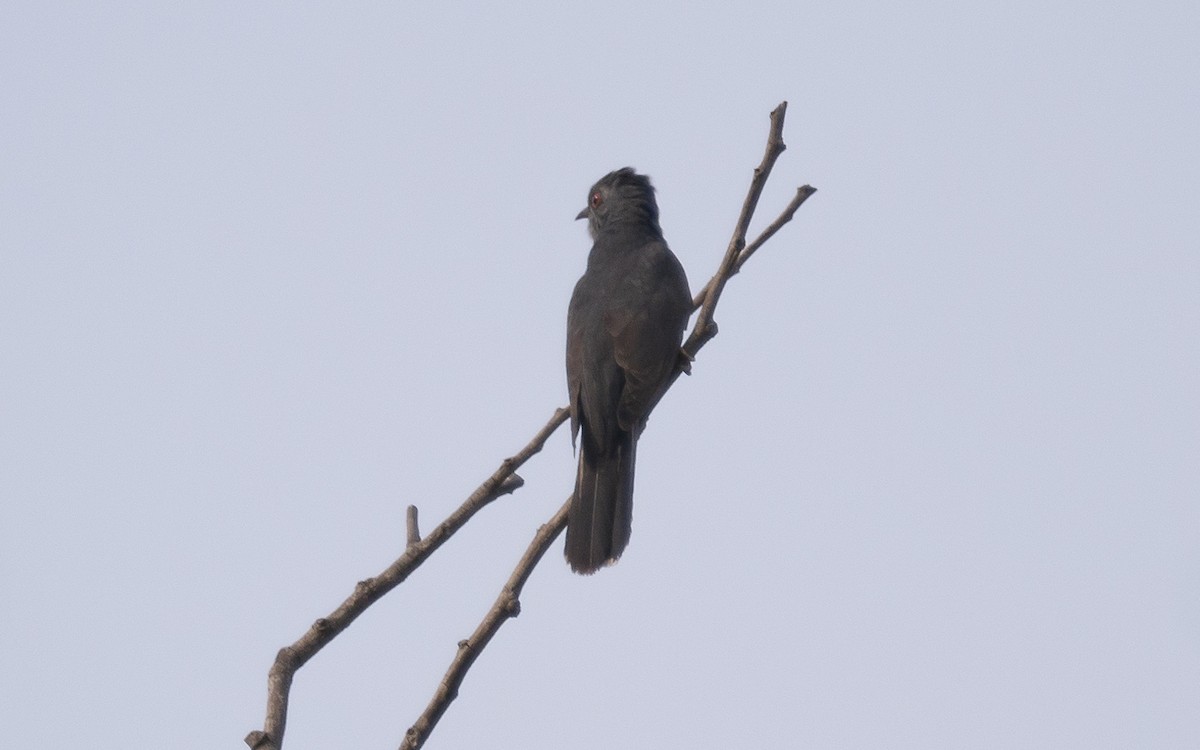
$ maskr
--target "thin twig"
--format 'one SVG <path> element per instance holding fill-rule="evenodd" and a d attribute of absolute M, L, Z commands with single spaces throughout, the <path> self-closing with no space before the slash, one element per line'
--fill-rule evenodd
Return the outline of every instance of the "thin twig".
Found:
<path fill-rule="evenodd" d="M 810 185 L 805 185 L 797 189 L 797 193 L 777 218 L 761 232 L 757 238 L 743 249 L 739 254 L 730 275 L 734 275 L 739 272 L 742 266 L 758 249 L 787 223 L 791 221 L 795 213 L 804 202 L 818 190 Z"/>
<path fill-rule="evenodd" d="M 787 105 L 785 100 L 770 115 L 771 126 L 763 158 L 759 166 L 755 168 L 750 186 L 728 247 L 716 274 L 705 288 L 702 300 L 696 299 L 700 309 L 692 334 L 684 345 L 683 350 L 692 357 L 706 341 L 716 335 L 717 329 L 713 321 L 713 312 L 728 279 L 732 274 L 738 258 L 745 247 L 745 239 L 747 231 L 763 189 L 776 161 L 786 148 L 782 138 L 782 133 Z"/>
<path fill-rule="evenodd" d="M 421 747 L 451 703 L 455 698 L 468 670 L 507 619 L 517 616 L 520 612 L 520 594 L 531 573 L 550 546 L 565 527 L 570 503 L 570 497 L 552 518 L 540 527 L 492 607 L 469 638 L 459 642 L 457 652 L 428 706 L 412 726 L 408 729 L 400 746 L 400 750 L 416 750 Z"/>
<path fill-rule="evenodd" d="M 651 411 L 682 374 L 691 374 L 691 363 L 705 344 L 717 334 L 718 327 L 712 317 L 717 303 L 726 283 L 759 248 L 794 217 L 795 212 L 817 189 L 807 185 L 797 189 L 797 193 L 776 219 L 749 245 L 745 245 L 745 235 L 766 181 L 777 158 L 787 148 L 781 138 L 787 103 L 785 100 L 771 114 L 771 124 L 767 146 L 762 162 L 756 169 L 726 254 L 714 275 L 693 299 L 693 310 L 701 310 L 690 335 L 681 347 L 681 355 L 674 373 L 652 402 Z"/>
<path fill-rule="evenodd" d="M 425 538 L 414 544 L 407 545 L 404 553 L 379 575 L 359 582 L 354 591 L 331 615 L 317 620 L 299 640 L 279 651 L 268 677 L 267 711 L 264 729 L 250 732 L 244 740 L 252 750 L 281 750 L 285 732 L 290 689 L 295 672 L 347 627 L 372 604 L 402 582 L 476 513 L 490 502 L 521 487 L 525 481 L 513 472 L 542 448 L 549 436 L 567 420 L 568 411 L 564 408 L 558 410 L 525 447 L 516 454 L 502 461 L 500 467 L 473 492 L 468 498 Z"/>

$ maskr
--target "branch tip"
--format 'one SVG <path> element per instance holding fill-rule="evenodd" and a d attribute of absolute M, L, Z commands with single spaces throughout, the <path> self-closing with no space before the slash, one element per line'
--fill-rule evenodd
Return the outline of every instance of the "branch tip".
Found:
<path fill-rule="evenodd" d="M 256 750 L 269 742 L 269 736 L 264 732 L 260 730 L 253 730 L 244 738 L 244 742 L 252 750 Z"/>
<path fill-rule="evenodd" d="M 524 485 L 526 481 L 519 475 L 514 473 L 501 482 L 496 491 L 496 495 L 510 494 Z"/>
<path fill-rule="evenodd" d="M 406 511 L 406 548 L 410 548 L 421 541 L 421 537 L 419 529 L 419 512 L 417 506 L 413 505 L 408 505 Z"/>

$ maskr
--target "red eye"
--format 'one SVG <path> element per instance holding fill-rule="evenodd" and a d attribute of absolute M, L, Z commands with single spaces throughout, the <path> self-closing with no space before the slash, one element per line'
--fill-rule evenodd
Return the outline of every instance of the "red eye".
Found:
<path fill-rule="evenodd" d="M 597 191 L 591 195 L 590 204 L 593 209 L 599 207 L 603 201 L 601 194 Z"/>

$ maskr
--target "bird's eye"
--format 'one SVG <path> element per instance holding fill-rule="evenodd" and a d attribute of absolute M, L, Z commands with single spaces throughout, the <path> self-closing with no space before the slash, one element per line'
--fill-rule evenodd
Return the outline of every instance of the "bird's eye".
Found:
<path fill-rule="evenodd" d="M 594 209 L 599 207 L 603 201 L 603 199 L 599 191 L 592 192 L 590 199 L 590 206 Z"/>

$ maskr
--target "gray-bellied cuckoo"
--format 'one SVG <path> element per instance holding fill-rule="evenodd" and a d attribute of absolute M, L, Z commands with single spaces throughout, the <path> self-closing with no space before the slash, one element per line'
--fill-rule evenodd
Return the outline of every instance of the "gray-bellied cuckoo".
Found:
<path fill-rule="evenodd" d="M 568 313 L 566 362 L 573 440 L 580 438 L 577 482 L 569 511 L 565 555 L 574 572 L 589 574 L 620 557 L 630 538 L 636 444 L 647 416 L 677 366 L 681 339 L 693 306 L 684 269 L 663 239 L 653 188 L 648 178 L 627 167 L 606 175 L 590 189 L 587 206 L 576 218 L 586 218 L 593 243 L 585 272 L 575 286 Z"/>

